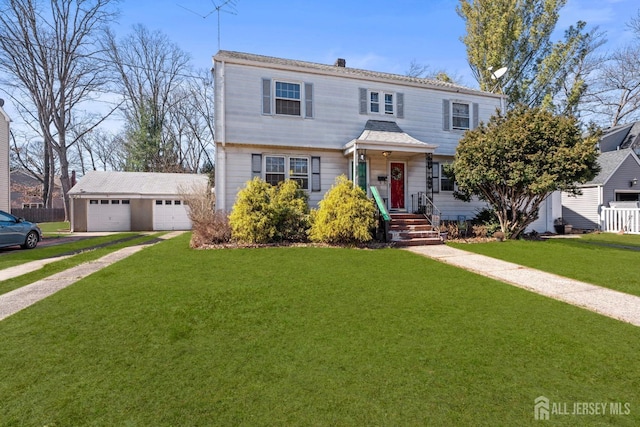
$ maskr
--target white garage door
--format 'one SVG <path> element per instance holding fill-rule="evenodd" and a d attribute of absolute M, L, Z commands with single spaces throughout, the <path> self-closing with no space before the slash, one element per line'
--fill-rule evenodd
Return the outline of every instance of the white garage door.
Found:
<path fill-rule="evenodd" d="M 131 213 L 129 200 L 111 199 L 90 199 L 87 214 L 87 231 L 131 231 Z"/>
<path fill-rule="evenodd" d="M 162 200 L 155 200 L 154 209 L 154 230 L 191 230 L 192 225 L 187 212 L 188 207 L 183 204 L 181 200 L 174 200 L 164 199 Z"/>

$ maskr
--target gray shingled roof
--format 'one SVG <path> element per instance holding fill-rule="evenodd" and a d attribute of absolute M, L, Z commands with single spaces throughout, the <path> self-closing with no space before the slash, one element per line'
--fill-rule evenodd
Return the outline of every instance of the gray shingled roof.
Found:
<path fill-rule="evenodd" d="M 182 188 L 188 189 L 195 185 L 206 185 L 209 178 L 205 175 L 194 174 L 130 172 L 102 171 L 90 171 L 78 180 L 77 184 L 70 190 L 69 195 L 94 194 L 127 194 L 146 195 L 150 196 L 180 194 Z"/>
<path fill-rule="evenodd" d="M 356 143 L 361 147 L 366 146 L 372 149 L 378 149 L 382 150 L 391 149 L 401 149 L 406 152 L 432 152 L 437 146 L 423 142 L 413 137 L 405 132 L 398 126 L 396 122 L 376 120 L 367 120 L 365 127 L 359 137 L 348 142 L 343 148 L 349 151 Z"/>
<path fill-rule="evenodd" d="M 213 58 L 217 60 L 224 60 L 230 62 L 236 61 L 243 62 L 256 62 L 283 67 L 304 69 L 336 74 L 358 78 L 371 78 L 393 80 L 404 83 L 409 83 L 422 86 L 460 92 L 481 93 L 485 95 L 499 97 L 500 95 L 469 88 L 464 86 L 433 79 L 413 77 L 402 75 L 372 71 L 354 68 L 331 65 L 259 55 L 247 53 L 221 50 Z"/>
<path fill-rule="evenodd" d="M 585 186 L 594 185 L 604 185 L 627 157 L 632 154 L 632 149 L 623 149 L 621 150 L 611 151 L 602 153 L 599 155 L 598 160 L 601 170 L 597 176 L 592 180 L 583 185 Z"/>

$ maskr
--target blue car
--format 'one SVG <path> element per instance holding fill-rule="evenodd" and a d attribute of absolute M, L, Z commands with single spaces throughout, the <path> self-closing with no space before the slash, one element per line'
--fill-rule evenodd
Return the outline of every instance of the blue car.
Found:
<path fill-rule="evenodd" d="M 6 212 L 0 210 L 0 247 L 4 247 L 20 245 L 24 249 L 31 249 L 35 248 L 42 237 L 42 233 L 37 224 L 27 221 L 22 218 L 18 218 Z"/>

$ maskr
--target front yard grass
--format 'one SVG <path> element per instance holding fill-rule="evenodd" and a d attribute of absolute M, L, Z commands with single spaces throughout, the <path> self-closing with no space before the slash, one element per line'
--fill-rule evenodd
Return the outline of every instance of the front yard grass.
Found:
<path fill-rule="evenodd" d="M 578 239 L 551 239 L 540 241 L 527 241 L 523 240 L 474 244 L 448 243 L 453 247 L 523 265 L 623 292 L 640 296 L 640 274 L 638 274 L 638 260 L 640 260 L 640 252 L 634 247 L 640 247 L 640 236 L 604 234 L 585 235 Z"/>
<path fill-rule="evenodd" d="M 533 416 L 534 399 L 541 395 L 558 402 L 600 402 L 629 402 L 632 411 L 625 415 L 550 415 L 554 425 L 640 424 L 640 328 L 608 318 L 400 250 L 367 250 L 295 247 L 196 251 L 188 249 L 189 234 L 155 245 L 113 265 L 0 322 L 0 397 L 0 423 L 7 425 L 490 425 L 538 425 Z"/>

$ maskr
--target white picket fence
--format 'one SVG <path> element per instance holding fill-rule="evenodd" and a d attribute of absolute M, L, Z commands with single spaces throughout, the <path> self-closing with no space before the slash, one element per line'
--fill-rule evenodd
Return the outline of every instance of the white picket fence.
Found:
<path fill-rule="evenodd" d="M 603 207 L 600 214 L 601 230 L 607 232 L 617 232 L 624 231 L 624 233 L 635 234 L 640 234 L 640 209 L 636 208 L 611 208 Z"/>

